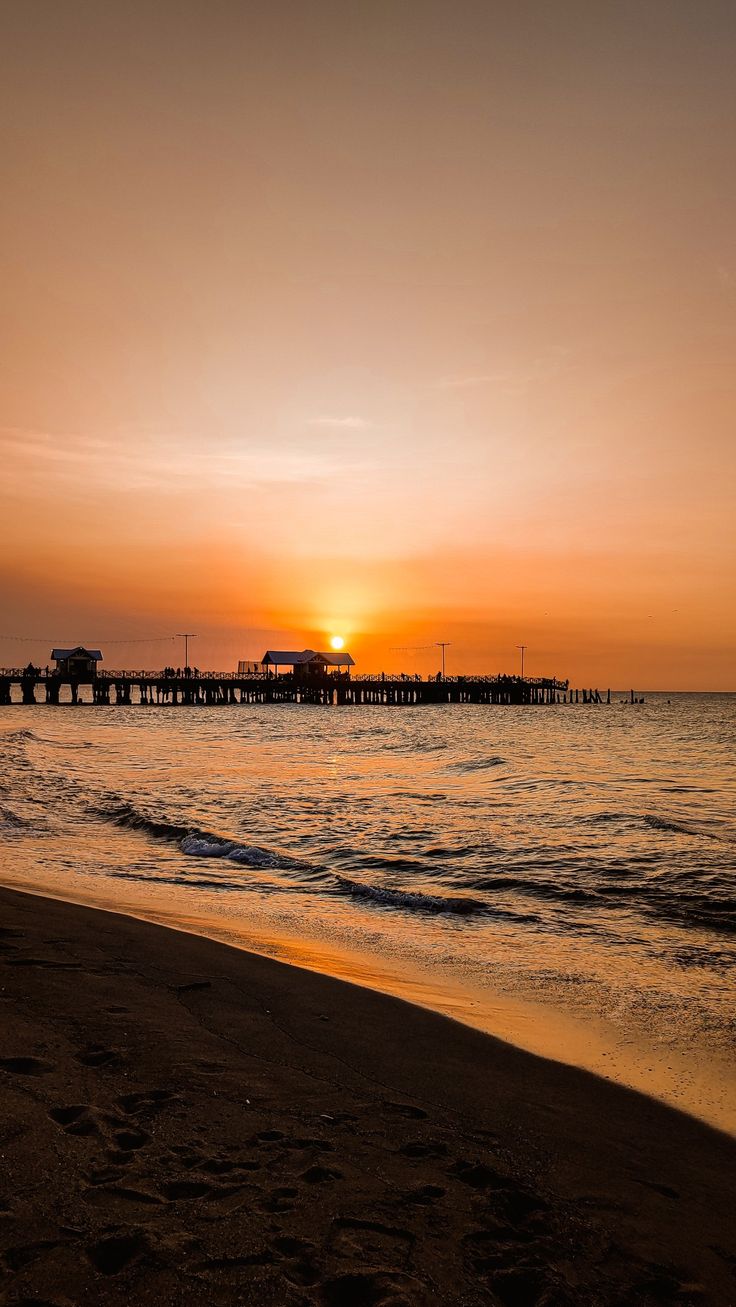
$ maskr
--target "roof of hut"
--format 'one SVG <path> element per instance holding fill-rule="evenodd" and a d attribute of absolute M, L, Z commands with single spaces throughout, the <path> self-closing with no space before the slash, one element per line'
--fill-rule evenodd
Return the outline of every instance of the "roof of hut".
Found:
<path fill-rule="evenodd" d="M 267 650 L 261 661 L 265 664 L 279 666 L 295 666 L 308 664 L 314 661 L 319 660 L 330 666 L 354 666 L 354 660 L 348 652 L 334 653 L 325 653 L 308 649 L 303 651 L 273 650 Z"/>
<path fill-rule="evenodd" d="M 81 646 L 70 648 L 53 648 L 51 654 L 51 658 L 56 661 L 64 661 L 73 656 L 78 655 L 89 658 L 94 661 L 101 661 L 103 656 L 100 650 L 91 650 Z"/>

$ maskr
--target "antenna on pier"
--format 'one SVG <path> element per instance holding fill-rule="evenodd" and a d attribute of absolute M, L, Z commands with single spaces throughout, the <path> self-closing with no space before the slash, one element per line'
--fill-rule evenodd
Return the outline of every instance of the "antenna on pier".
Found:
<path fill-rule="evenodd" d="M 529 648 L 525 644 L 521 644 L 516 646 L 520 651 L 521 655 L 521 679 L 524 680 L 524 659 L 525 651 Z"/>
<path fill-rule="evenodd" d="M 189 668 L 188 649 L 188 640 L 191 638 L 196 638 L 196 633 L 177 633 L 177 638 L 183 638 L 185 641 L 185 660 L 184 664 L 185 668 Z"/>
<path fill-rule="evenodd" d="M 442 676 L 444 680 L 445 674 L 445 649 L 450 646 L 451 642 L 447 641 L 439 641 L 435 642 L 435 647 L 440 647 L 442 650 Z"/>

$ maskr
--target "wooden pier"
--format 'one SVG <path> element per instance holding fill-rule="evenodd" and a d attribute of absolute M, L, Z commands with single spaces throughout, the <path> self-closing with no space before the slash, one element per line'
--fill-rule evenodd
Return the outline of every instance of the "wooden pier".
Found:
<path fill-rule="evenodd" d="M 283 704 L 306 704 L 328 706 L 366 705 L 411 706 L 448 704 L 543 705 L 562 703 L 610 703 L 610 690 L 604 696 L 597 690 L 571 690 L 567 681 L 543 678 L 522 678 L 510 675 L 424 678 L 406 675 L 349 676 L 336 674 L 304 677 L 292 675 L 221 673 L 200 673 L 185 675 L 145 671 L 106 671 L 83 677 L 74 677 L 56 670 L 0 669 L 0 706 L 13 704 L 157 706 L 211 706 Z"/>

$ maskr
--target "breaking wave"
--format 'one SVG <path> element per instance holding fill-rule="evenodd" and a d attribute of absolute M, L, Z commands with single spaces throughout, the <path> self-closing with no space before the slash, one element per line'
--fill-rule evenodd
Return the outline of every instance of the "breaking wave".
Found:
<path fill-rule="evenodd" d="M 4 827 L 8 830 L 19 830 L 29 828 L 31 824 L 28 820 L 22 817 L 9 808 L 0 807 L 0 827 Z"/>
<path fill-rule="evenodd" d="M 486 905 L 479 901 L 465 897 L 450 897 L 399 890 L 354 881 L 344 876 L 335 876 L 340 890 L 354 897 L 366 898 L 388 906 L 393 906 L 434 913 L 450 913 L 460 915 L 469 915 L 486 911 Z"/>
<path fill-rule="evenodd" d="M 295 860 L 275 851 L 244 843 L 237 840 L 157 817 L 151 817 L 125 802 L 116 802 L 94 810 L 96 816 L 122 827 L 141 831 L 154 838 L 176 843 L 186 856 L 196 858 L 222 858 L 256 868 L 286 868 L 300 866 Z"/>
<path fill-rule="evenodd" d="M 287 859 L 272 851 L 256 846 L 246 845 L 214 835 L 193 832 L 187 834 L 180 842 L 181 849 L 187 856 L 202 858 L 223 858 L 250 866 L 268 868 L 293 866 L 293 860 Z"/>
<path fill-rule="evenodd" d="M 23 728 L 3 733 L 1 738 L 3 742 L 16 743 L 23 743 L 31 741 L 44 742 L 30 729 Z"/>

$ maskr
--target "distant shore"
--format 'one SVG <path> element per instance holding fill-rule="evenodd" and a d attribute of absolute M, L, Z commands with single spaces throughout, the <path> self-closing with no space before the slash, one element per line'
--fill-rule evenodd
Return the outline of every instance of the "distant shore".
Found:
<path fill-rule="evenodd" d="M 647 1098 L 569 1067 L 539 1059 L 435 1014 L 382 995 L 193 936 L 121 916 L 3 889 L 0 893 L 2 1184 L 0 1195 L 0 1296 L 9 1302 L 293 1304 L 338 1307 L 360 1304 L 567 1304 L 729 1303 L 736 1300 L 736 1251 L 732 1234 L 736 1142 Z"/>

